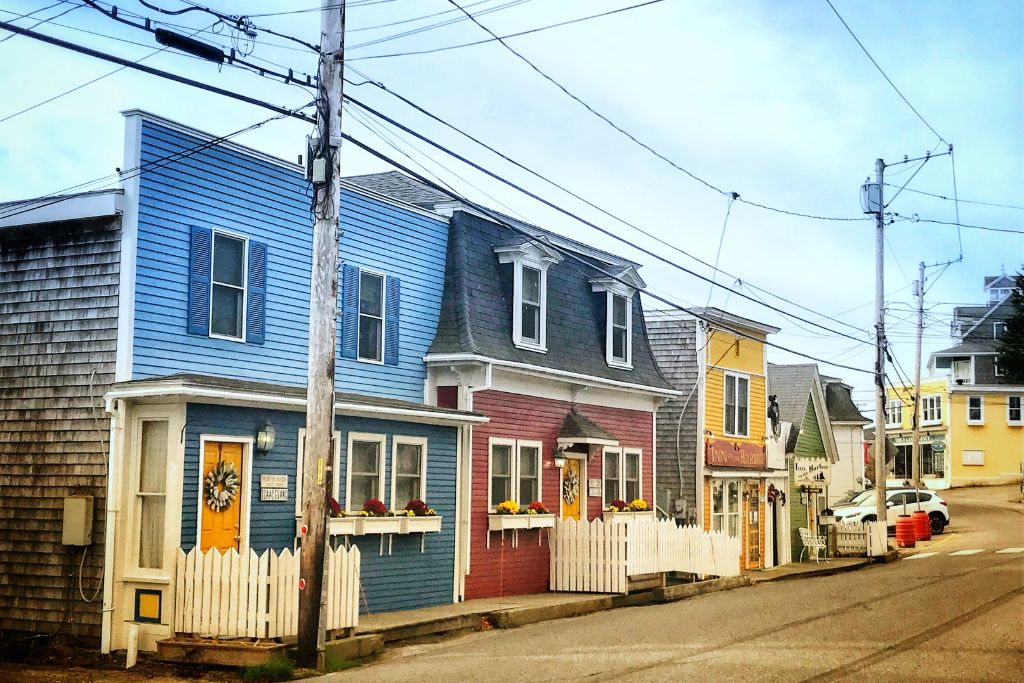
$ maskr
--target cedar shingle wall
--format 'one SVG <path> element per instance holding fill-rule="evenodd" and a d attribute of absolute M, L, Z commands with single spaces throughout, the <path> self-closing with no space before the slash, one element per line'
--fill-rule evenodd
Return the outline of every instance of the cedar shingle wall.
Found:
<path fill-rule="evenodd" d="M 67 495 L 95 496 L 93 542 L 85 559 L 81 580 L 86 596 L 90 597 L 101 581 L 106 457 L 109 421 L 103 413 L 102 397 L 113 378 L 115 356 L 120 232 L 118 225 L 105 220 L 8 230 L 0 234 L 0 512 L 0 630 L 51 632 L 61 626 L 63 633 L 91 639 L 99 638 L 101 596 L 88 605 L 79 598 L 79 567 L 83 550 L 61 545 L 63 498 Z"/>

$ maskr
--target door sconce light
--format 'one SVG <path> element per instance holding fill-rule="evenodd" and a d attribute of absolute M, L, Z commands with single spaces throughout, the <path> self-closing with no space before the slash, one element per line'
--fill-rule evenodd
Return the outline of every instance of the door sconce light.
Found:
<path fill-rule="evenodd" d="M 257 450 L 266 453 L 273 449 L 275 442 L 276 432 L 274 428 L 268 421 L 256 435 L 256 446 Z"/>
<path fill-rule="evenodd" d="M 564 454 L 562 450 L 556 449 L 553 456 L 553 463 L 555 468 L 560 469 L 564 467 L 566 463 L 567 459 Z"/>

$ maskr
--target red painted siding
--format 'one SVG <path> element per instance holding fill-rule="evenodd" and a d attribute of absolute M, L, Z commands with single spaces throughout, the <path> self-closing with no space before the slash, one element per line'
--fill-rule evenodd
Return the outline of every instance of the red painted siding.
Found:
<path fill-rule="evenodd" d="M 549 557 L 546 531 L 520 531 L 518 548 L 511 548 L 511 532 L 505 532 L 504 543 L 499 532 L 490 532 L 490 548 L 487 547 L 489 456 L 489 438 L 494 437 L 539 441 L 543 442 L 541 498 L 550 511 L 559 513 L 559 474 L 552 461 L 557 436 L 566 415 L 573 407 L 571 403 L 496 391 L 487 391 L 474 394 L 473 411 L 489 416 L 492 421 L 473 429 L 470 574 L 466 578 L 466 599 L 547 592 L 549 579 Z M 616 437 L 624 448 L 642 448 L 642 494 L 649 503 L 653 500 L 653 413 L 579 404 L 575 408 Z M 600 448 L 592 448 L 587 468 L 587 479 L 601 479 Z M 600 497 L 588 497 L 586 501 L 587 518 L 593 519 L 601 515 Z"/>

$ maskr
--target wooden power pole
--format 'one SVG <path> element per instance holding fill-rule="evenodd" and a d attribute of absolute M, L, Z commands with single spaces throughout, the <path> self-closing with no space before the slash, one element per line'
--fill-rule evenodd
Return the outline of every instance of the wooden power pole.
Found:
<path fill-rule="evenodd" d="M 912 479 L 915 489 L 920 489 L 922 485 L 923 461 L 920 442 L 921 400 L 921 373 L 925 280 L 925 264 L 922 260 L 919 264 L 919 279 L 914 283 L 915 293 L 918 302 L 915 356 L 915 378 L 914 395 L 912 409 L 914 413 L 913 417 L 912 456 Z M 920 497 L 916 495 L 916 499 L 920 510 Z"/>
<path fill-rule="evenodd" d="M 876 223 L 876 350 L 875 373 L 876 396 L 875 407 L 875 463 L 876 519 L 883 525 L 887 524 L 886 487 L 886 452 L 885 417 L 886 403 L 885 380 L 885 357 L 884 284 L 884 222 L 883 181 L 885 165 L 883 159 L 876 159 L 877 202 Z"/>
<path fill-rule="evenodd" d="M 340 154 L 343 81 L 345 0 L 322 0 L 321 48 L 317 102 L 318 116 L 318 136 L 309 150 L 315 193 L 309 323 L 306 428 L 304 449 L 302 495 L 304 537 L 301 550 L 298 625 L 298 664 L 307 667 L 317 667 L 323 647 L 323 632 L 321 616 L 328 509 L 331 490 L 327 483 L 334 479 L 327 474 L 333 471 L 333 438 L 340 195 Z"/>

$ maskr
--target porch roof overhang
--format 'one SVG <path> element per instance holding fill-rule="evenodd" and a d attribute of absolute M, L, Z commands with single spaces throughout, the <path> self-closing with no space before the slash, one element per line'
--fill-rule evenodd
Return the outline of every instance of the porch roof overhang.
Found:
<path fill-rule="evenodd" d="M 619 440 L 584 415 L 573 409 L 566 415 L 556 441 L 559 448 L 566 448 L 579 444 L 609 446 L 619 446 Z"/>
<path fill-rule="evenodd" d="M 176 374 L 169 376 L 115 383 L 104 396 L 109 412 L 113 401 L 120 400 L 143 404 L 174 402 L 196 402 L 295 411 L 306 411 L 306 388 L 301 386 L 292 386 L 191 374 Z M 335 415 L 362 417 L 454 426 L 487 423 L 489 418 L 475 413 L 453 410 L 399 400 L 337 392 L 335 396 Z"/>

